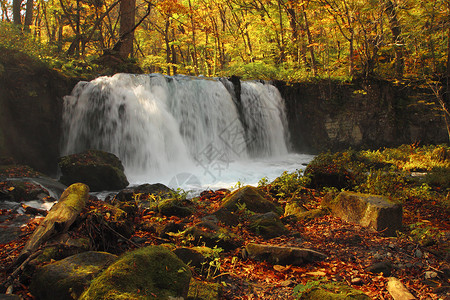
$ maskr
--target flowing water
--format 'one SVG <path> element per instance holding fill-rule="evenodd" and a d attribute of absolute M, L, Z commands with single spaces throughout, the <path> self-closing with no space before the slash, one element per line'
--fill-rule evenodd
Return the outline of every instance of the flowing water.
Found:
<path fill-rule="evenodd" d="M 263 176 L 271 180 L 278 176 L 285 170 L 292 171 L 302 168 L 313 156 L 289 153 L 289 137 L 284 102 L 278 90 L 272 84 L 254 81 L 241 82 L 240 94 L 236 95 L 233 84 L 226 79 L 210 79 L 181 76 L 170 77 L 157 74 L 143 75 L 117 74 L 111 77 L 101 77 L 89 82 L 78 82 L 71 95 L 65 97 L 63 121 L 64 138 L 63 155 L 81 152 L 87 149 L 98 149 L 114 153 L 123 161 L 127 177 L 132 184 L 161 182 L 172 187 L 191 188 L 197 189 L 228 187 L 235 185 L 238 181 L 244 184 L 256 184 Z"/>

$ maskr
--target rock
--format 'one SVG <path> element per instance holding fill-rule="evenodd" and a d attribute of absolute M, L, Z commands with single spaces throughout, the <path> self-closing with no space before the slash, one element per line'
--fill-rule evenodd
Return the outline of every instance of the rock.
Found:
<path fill-rule="evenodd" d="M 245 248 L 247 254 L 249 258 L 261 261 L 266 261 L 274 265 L 295 265 L 299 266 L 311 262 L 324 260 L 326 257 L 326 255 L 319 252 L 313 250 L 300 248 L 296 247 L 287 247 L 267 245 L 257 244 L 253 243 L 249 243 Z"/>
<path fill-rule="evenodd" d="M 127 188 L 119 192 L 113 199 L 112 204 L 121 207 L 125 205 L 130 205 L 137 206 L 157 211 L 159 202 L 166 199 L 173 198 L 175 192 L 171 189 L 164 185 L 160 183 L 154 184 L 145 184 L 134 187 Z"/>
<path fill-rule="evenodd" d="M 59 261 L 43 266 L 37 270 L 32 279 L 30 289 L 34 296 L 42 300 L 66 300 L 78 299 L 85 289 L 89 286 L 92 279 L 105 268 L 116 260 L 117 256 L 104 252 L 95 252 L 91 251 L 71 256 Z"/>
<path fill-rule="evenodd" d="M 185 230 L 186 225 L 182 223 L 181 223 L 170 222 L 165 225 L 164 225 L 159 232 L 159 236 L 166 239 L 171 237 L 169 233 L 176 234 Z"/>
<path fill-rule="evenodd" d="M 362 226 L 374 229 L 388 236 L 394 236 L 397 230 L 402 230 L 402 208 L 401 204 L 395 204 L 391 202 L 385 197 L 381 196 L 343 191 L 334 199 L 325 201 L 326 197 L 323 199 L 322 204 L 330 209 L 333 215 L 339 217 L 348 222 L 352 222 L 360 224 Z"/>
<path fill-rule="evenodd" d="M 150 246 L 126 253 L 93 280 L 89 288 L 83 294 L 79 300 L 121 299 L 144 299 L 145 295 L 157 299 L 169 299 L 172 297 L 181 297 L 186 298 L 188 293 L 189 283 L 192 276 L 188 266 L 181 261 L 176 255 L 163 246 Z"/>
<path fill-rule="evenodd" d="M 319 218 L 328 214 L 329 212 L 327 209 L 323 208 L 317 208 L 319 209 L 314 209 L 307 211 L 298 212 L 289 216 L 291 216 L 296 217 L 294 218 L 298 221 L 309 221 L 314 219 Z"/>
<path fill-rule="evenodd" d="M 266 239 L 274 238 L 280 236 L 289 234 L 289 231 L 280 220 L 278 215 L 273 212 L 268 213 L 254 216 L 250 218 L 250 222 L 249 226 L 250 230 Z"/>
<path fill-rule="evenodd" d="M 0 300 L 23 300 L 23 298 L 21 296 L 13 294 L 0 294 Z"/>
<path fill-rule="evenodd" d="M 438 277 L 438 273 L 433 271 L 428 271 L 426 272 L 425 273 L 425 279 L 432 279 Z"/>
<path fill-rule="evenodd" d="M 190 284 L 189 287 L 188 298 L 186 299 L 205 300 L 219 300 L 221 295 L 222 289 L 220 284 L 218 283 L 212 283 L 204 282 L 193 279 Z"/>
<path fill-rule="evenodd" d="M 190 266 L 194 267 L 200 270 L 207 260 L 205 253 L 209 254 L 209 253 L 213 251 L 211 248 L 207 247 L 197 247 L 189 248 L 185 247 L 181 247 L 174 250 L 173 249 L 173 253 L 186 264 Z"/>
<path fill-rule="evenodd" d="M 219 247 L 227 251 L 235 249 L 241 246 L 243 242 L 238 236 L 224 228 L 210 222 L 201 222 L 187 229 L 183 233 L 184 237 L 187 238 L 192 239 L 192 242 L 197 245 L 202 245 L 204 244 L 210 248 Z"/>
<path fill-rule="evenodd" d="M 411 300 L 416 299 L 406 288 L 401 282 L 400 280 L 394 277 L 390 277 L 387 283 L 387 289 L 389 293 L 393 298 L 395 300 Z"/>
<path fill-rule="evenodd" d="M 219 220 L 228 225 L 234 226 L 239 223 L 239 217 L 236 213 L 240 210 L 247 210 L 254 213 L 261 213 L 274 212 L 281 216 L 282 210 L 280 206 L 276 205 L 275 203 L 264 198 L 264 194 L 256 188 L 251 186 L 245 186 L 228 195 L 223 199 L 223 203 L 219 209 L 214 214 Z"/>
<path fill-rule="evenodd" d="M 29 215 L 13 214 L 0 214 L 0 244 L 6 244 L 18 238 L 23 232 L 20 227 L 27 224 L 33 217 Z"/>
<path fill-rule="evenodd" d="M 318 281 L 310 283 L 309 282 L 305 285 L 299 285 L 294 288 L 294 292 L 299 300 L 321 300 L 325 299 L 330 300 L 370 300 L 371 298 L 365 294 L 363 292 L 346 285 L 342 283 L 322 283 Z"/>
<path fill-rule="evenodd" d="M 189 216 L 193 213 L 193 209 L 187 205 L 191 204 L 193 204 L 189 201 L 171 198 L 173 199 L 166 199 L 159 202 L 158 207 L 159 212 L 163 215 L 168 216 L 174 216 L 181 217 L 181 218 Z"/>
<path fill-rule="evenodd" d="M 423 254 L 421 250 L 420 249 L 416 249 L 414 253 L 414 256 L 417 258 L 422 258 L 423 256 Z"/>
<path fill-rule="evenodd" d="M 391 275 L 392 267 L 392 265 L 390 261 L 383 261 L 374 264 L 366 268 L 365 270 L 374 274 L 383 273 L 383 276 L 388 277 Z"/>
<path fill-rule="evenodd" d="M 52 261 L 59 260 L 81 253 L 91 250 L 91 244 L 89 239 L 84 237 L 76 238 L 71 238 L 67 233 L 59 236 L 51 241 L 54 246 L 48 246 L 42 249 L 42 254 L 33 259 L 31 264 L 38 264 L 47 263 Z"/>
<path fill-rule="evenodd" d="M 59 164 L 62 174 L 60 181 L 67 185 L 77 182 L 81 182 L 87 184 L 90 188 L 91 191 L 116 190 L 122 189 L 128 186 L 128 181 L 124 173 L 124 168 L 120 160 L 113 154 L 98 150 L 89 150 L 82 153 L 65 156 L 60 158 Z"/>

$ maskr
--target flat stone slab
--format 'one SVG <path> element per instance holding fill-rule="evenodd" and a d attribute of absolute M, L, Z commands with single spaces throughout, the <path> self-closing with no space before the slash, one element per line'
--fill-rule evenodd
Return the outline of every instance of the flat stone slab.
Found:
<path fill-rule="evenodd" d="M 327 256 L 324 254 L 313 250 L 295 247 L 289 247 L 266 245 L 261 244 L 249 243 L 245 249 L 248 257 L 256 260 L 269 262 L 274 265 L 294 265 L 299 266 L 311 262 L 324 260 Z"/>
<path fill-rule="evenodd" d="M 388 236 L 395 236 L 397 230 L 402 230 L 402 205 L 397 203 L 393 203 L 383 196 L 351 192 L 343 191 L 335 199 L 331 199 L 324 198 L 324 205 L 330 208 L 333 215 L 342 219 L 348 222 L 353 222 L 365 227 L 371 228 Z"/>

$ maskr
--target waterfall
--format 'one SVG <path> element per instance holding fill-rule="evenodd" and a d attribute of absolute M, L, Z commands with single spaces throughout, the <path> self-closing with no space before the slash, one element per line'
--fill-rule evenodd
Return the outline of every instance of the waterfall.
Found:
<path fill-rule="evenodd" d="M 253 81 L 240 82 L 240 95 L 236 95 L 231 82 L 226 79 L 211 79 L 182 76 L 164 76 L 159 74 L 141 75 L 117 74 L 111 77 L 100 77 L 90 82 L 78 82 L 71 95 L 64 97 L 63 130 L 63 155 L 81 152 L 87 149 L 98 149 L 114 153 L 122 160 L 128 177 L 155 177 L 184 172 L 200 166 L 207 171 L 210 166 L 220 163 L 224 166 L 234 161 L 271 157 L 287 154 L 287 130 L 284 103 L 278 90 L 271 84 Z"/>

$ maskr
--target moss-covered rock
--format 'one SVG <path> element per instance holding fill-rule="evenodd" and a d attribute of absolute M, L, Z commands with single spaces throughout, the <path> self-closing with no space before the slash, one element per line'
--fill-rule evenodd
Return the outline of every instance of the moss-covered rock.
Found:
<path fill-rule="evenodd" d="M 171 297 L 187 297 L 191 273 L 187 265 L 185 264 L 166 248 L 162 246 L 150 246 L 126 253 L 99 275 L 91 284 L 88 290 L 81 296 L 80 300 L 137 299 L 168 299 Z"/>
<path fill-rule="evenodd" d="M 321 283 L 315 280 L 315 282 L 304 284 L 306 285 L 299 285 L 294 288 L 294 293 L 299 297 L 296 299 L 307 300 L 367 300 L 372 299 L 362 292 L 344 284 L 338 283 Z"/>
<path fill-rule="evenodd" d="M 184 238 L 192 242 L 197 245 L 202 245 L 204 244 L 209 247 L 213 248 L 216 246 L 221 248 L 227 251 L 235 249 L 241 246 L 243 242 L 238 236 L 224 228 L 217 225 L 211 222 L 205 221 L 206 222 L 201 222 L 187 229 L 183 232 Z"/>
<path fill-rule="evenodd" d="M 189 284 L 188 300 L 216 300 L 220 299 L 221 294 L 222 290 L 221 285 L 218 283 L 212 283 L 204 282 L 193 279 L 192 278 L 190 285 Z"/>
<path fill-rule="evenodd" d="M 103 252 L 84 252 L 44 266 L 38 269 L 33 277 L 30 288 L 34 296 L 42 300 L 66 300 L 78 299 L 85 289 L 89 286 L 91 281 L 98 273 L 117 259 L 117 256 Z"/>
<path fill-rule="evenodd" d="M 272 264 L 287 265 L 304 265 L 302 264 L 323 260 L 327 256 L 319 252 L 308 249 L 301 248 L 295 247 L 287 247 L 267 245 L 257 244 L 253 243 L 249 243 L 245 248 L 245 254 L 250 258 L 261 261 L 266 261 Z"/>
<path fill-rule="evenodd" d="M 250 222 L 249 226 L 250 230 L 266 239 L 269 239 L 284 235 L 288 235 L 289 231 L 280 220 L 278 215 L 272 212 L 260 215 L 256 215 L 250 218 Z"/>
<path fill-rule="evenodd" d="M 124 189 L 129 184 L 124 172 L 124 168 L 120 160 L 113 154 L 97 150 L 90 150 L 82 153 L 65 156 L 60 159 L 59 164 L 62 174 L 60 181 L 65 184 L 69 185 L 75 182 L 82 182 L 88 185 L 91 191 L 114 190 Z"/>
<path fill-rule="evenodd" d="M 189 206 L 189 201 L 184 200 L 180 199 L 176 199 L 172 198 L 173 199 L 166 199 L 159 202 L 158 206 L 158 210 L 162 215 L 169 216 L 185 217 L 189 216 L 193 213 L 193 209 Z"/>
<path fill-rule="evenodd" d="M 339 217 L 348 222 L 352 222 L 360 224 L 362 226 L 371 228 L 381 232 L 387 236 L 391 236 L 395 235 L 397 231 L 402 229 L 402 208 L 401 204 L 393 203 L 385 197 L 381 196 L 344 191 L 340 193 L 334 199 L 330 197 L 323 197 L 322 205 L 329 208 L 334 216 Z"/>
<path fill-rule="evenodd" d="M 282 208 L 274 202 L 266 199 L 264 193 L 252 186 L 245 186 L 228 195 L 223 199 L 223 203 L 219 209 L 214 214 L 219 220 L 228 225 L 236 226 L 239 221 L 239 217 L 238 212 L 244 210 L 253 213 L 263 213 L 274 212 L 280 215 L 283 213 Z"/>

